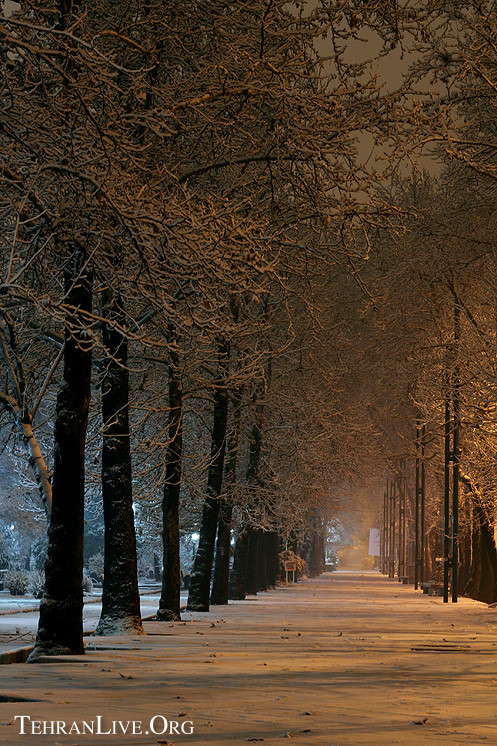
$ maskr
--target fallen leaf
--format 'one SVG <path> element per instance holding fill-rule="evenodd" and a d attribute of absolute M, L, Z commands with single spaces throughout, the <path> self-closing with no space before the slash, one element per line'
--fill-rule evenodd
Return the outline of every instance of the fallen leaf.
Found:
<path fill-rule="evenodd" d="M 418 720 L 416 720 L 412 721 L 413 724 L 418 725 L 422 725 L 426 723 L 428 719 L 426 716 L 425 718 Z"/>
<path fill-rule="evenodd" d="M 119 672 L 118 672 L 120 677 L 124 679 L 133 679 L 135 678 L 131 675 L 125 675 Z"/>

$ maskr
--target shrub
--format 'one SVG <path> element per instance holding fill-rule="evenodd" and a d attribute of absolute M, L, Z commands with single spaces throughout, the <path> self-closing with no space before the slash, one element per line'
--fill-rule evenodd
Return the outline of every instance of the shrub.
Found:
<path fill-rule="evenodd" d="M 98 578 L 103 574 L 104 570 L 104 559 L 103 554 L 99 552 L 91 556 L 88 561 L 88 568 L 90 573 L 94 573 Z"/>
<path fill-rule="evenodd" d="M 89 595 L 93 593 L 93 583 L 90 577 L 84 573 L 83 576 L 83 593 L 87 595 Z"/>
<path fill-rule="evenodd" d="M 29 575 L 27 572 L 20 570 L 12 570 L 6 573 L 4 582 L 7 588 L 12 595 L 25 595 L 30 581 Z"/>
<path fill-rule="evenodd" d="M 44 591 L 45 581 L 44 573 L 37 570 L 35 570 L 30 573 L 29 580 L 28 589 L 31 594 L 37 599 L 41 599 Z"/>
<path fill-rule="evenodd" d="M 278 555 L 279 561 L 280 570 L 284 576 L 285 570 L 285 562 L 290 561 L 294 562 L 296 567 L 297 573 L 301 575 L 305 575 L 307 567 L 306 566 L 306 560 L 301 557 L 297 555 L 291 550 L 287 549 L 282 552 Z"/>
<path fill-rule="evenodd" d="M 9 544 L 5 536 L 0 535 L 0 568 L 7 568 L 9 564 L 9 548 L 10 550 Z"/>
<path fill-rule="evenodd" d="M 35 569 L 43 573 L 44 571 L 46 557 L 48 545 L 48 537 L 45 535 L 35 540 L 32 546 L 31 554 Z"/>

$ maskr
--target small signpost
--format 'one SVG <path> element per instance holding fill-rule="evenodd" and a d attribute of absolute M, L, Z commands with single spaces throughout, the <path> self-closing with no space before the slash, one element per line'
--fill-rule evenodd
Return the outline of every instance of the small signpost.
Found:
<path fill-rule="evenodd" d="M 288 580 L 289 574 L 291 571 L 292 575 L 292 584 L 295 583 L 295 579 L 296 565 L 295 561 L 285 561 L 286 583 L 287 586 L 288 584 Z"/>

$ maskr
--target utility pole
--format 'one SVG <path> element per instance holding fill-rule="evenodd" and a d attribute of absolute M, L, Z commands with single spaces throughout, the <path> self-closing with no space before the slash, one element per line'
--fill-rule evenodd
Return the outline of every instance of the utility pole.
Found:
<path fill-rule="evenodd" d="M 415 535 L 414 558 L 414 587 L 416 591 L 418 589 L 419 573 L 419 549 L 420 543 L 419 538 L 419 523 L 420 501 L 420 494 L 421 490 L 420 479 L 420 423 L 417 419 L 416 434 L 416 440 L 415 444 L 416 448 L 415 477 L 415 500 L 414 531 Z"/>
<path fill-rule="evenodd" d="M 406 498 L 406 494 L 407 490 L 406 485 L 406 468 L 405 459 L 402 459 L 402 480 L 401 484 L 402 492 L 403 516 L 402 550 L 402 577 L 408 576 L 406 563 L 407 545 L 407 521 Z"/>
<path fill-rule="evenodd" d="M 460 450 L 460 432 L 461 428 L 460 413 L 460 374 L 458 362 L 458 356 L 460 337 L 461 309 L 459 300 L 456 296 L 454 310 L 454 333 L 455 361 L 452 390 L 453 400 L 453 446 L 452 459 L 453 463 L 452 486 L 452 602 L 456 603 L 458 599 L 458 567 L 459 557 L 458 546 L 459 524 L 459 472 Z"/>
<path fill-rule="evenodd" d="M 426 486 L 425 455 L 426 431 L 426 426 L 424 423 L 421 430 L 421 479 L 420 510 L 420 582 L 423 583 L 425 579 L 425 525 Z"/>
<path fill-rule="evenodd" d="M 402 535 L 403 531 L 402 526 L 403 521 L 402 500 L 401 477 L 400 470 L 395 473 L 395 480 L 398 503 L 398 556 L 397 571 L 398 581 L 401 582 L 402 568 Z"/>
<path fill-rule="evenodd" d="M 395 573 L 395 547 L 396 539 L 395 535 L 396 513 L 395 479 L 388 481 L 389 487 L 390 521 L 390 543 L 389 566 L 389 577 L 394 579 Z"/>
<path fill-rule="evenodd" d="M 399 463 L 399 515 L 400 519 L 399 540 L 399 583 L 406 574 L 406 484 L 405 459 L 401 459 Z"/>
<path fill-rule="evenodd" d="M 450 520 L 450 463 L 451 459 L 450 438 L 451 434 L 450 389 L 450 378 L 448 361 L 447 359 L 445 375 L 444 408 L 444 517 L 443 540 L 443 602 L 448 604 L 449 574 L 449 542 Z"/>
<path fill-rule="evenodd" d="M 461 305 L 456 292 L 452 289 L 454 296 L 454 332 L 453 343 L 447 347 L 447 358 L 444 385 L 445 416 L 444 439 L 445 443 L 444 472 L 444 574 L 443 597 L 444 603 L 448 603 L 449 578 L 449 567 L 452 571 L 451 586 L 452 603 L 456 603 L 458 599 L 458 575 L 459 553 L 458 543 L 459 535 L 459 481 L 461 418 L 460 409 L 460 391 L 461 385 L 458 358 L 461 330 Z M 451 482 L 451 465 L 452 467 L 452 485 Z M 451 486 L 452 488 L 452 503 L 451 499 Z"/>
<path fill-rule="evenodd" d="M 383 494 L 383 511 L 382 534 L 382 573 L 386 575 L 387 569 L 387 556 L 388 544 L 388 513 L 387 494 L 386 489 Z"/>

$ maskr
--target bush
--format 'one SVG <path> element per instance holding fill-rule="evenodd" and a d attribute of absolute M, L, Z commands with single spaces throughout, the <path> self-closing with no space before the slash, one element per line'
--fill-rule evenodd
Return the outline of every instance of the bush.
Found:
<path fill-rule="evenodd" d="M 99 578 L 104 572 L 104 556 L 100 552 L 90 557 L 88 561 L 88 568 L 89 572 L 94 574 Z"/>
<path fill-rule="evenodd" d="M 10 549 L 9 544 L 5 536 L 0 535 L 0 568 L 7 568 L 9 564 L 9 559 Z"/>
<path fill-rule="evenodd" d="M 279 561 L 280 571 L 284 577 L 285 571 L 285 562 L 290 561 L 294 562 L 296 567 L 297 573 L 301 575 L 305 575 L 307 568 L 306 564 L 306 560 L 301 557 L 297 555 L 291 550 L 287 549 L 282 552 L 278 555 Z"/>
<path fill-rule="evenodd" d="M 30 573 L 28 589 L 31 594 L 37 599 L 41 599 L 43 595 L 45 583 L 45 578 L 43 573 L 37 570 L 35 570 Z"/>
<path fill-rule="evenodd" d="M 32 546 L 31 554 L 34 565 L 35 570 L 40 571 L 42 574 L 44 571 L 45 563 L 48 545 L 48 537 L 45 535 L 35 540 Z"/>
<path fill-rule="evenodd" d="M 93 583 L 90 577 L 84 573 L 83 576 L 83 593 L 87 595 L 89 595 L 93 593 Z"/>
<path fill-rule="evenodd" d="M 7 588 L 12 595 L 25 595 L 29 584 L 30 578 L 27 572 L 20 570 L 12 570 L 5 574 L 4 582 Z"/>

